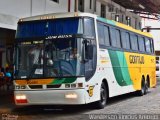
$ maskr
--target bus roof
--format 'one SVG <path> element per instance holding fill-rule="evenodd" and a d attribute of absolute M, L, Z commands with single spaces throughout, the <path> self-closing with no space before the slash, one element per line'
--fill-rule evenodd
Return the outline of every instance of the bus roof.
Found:
<path fill-rule="evenodd" d="M 42 20 L 49 19 L 64 18 L 70 17 L 85 16 L 92 17 L 98 19 L 98 20 L 108 24 L 111 25 L 119 27 L 133 32 L 139 34 L 152 38 L 152 35 L 146 32 L 143 32 L 139 30 L 137 30 L 131 27 L 121 23 L 111 20 L 105 18 L 99 17 L 97 15 L 89 13 L 73 12 L 69 13 L 54 13 L 41 15 L 29 17 L 20 19 L 19 21 L 21 22 L 23 21 L 27 21 Z"/>
<path fill-rule="evenodd" d="M 47 19 L 45 20 L 49 19 L 64 18 L 73 17 L 82 16 L 86 16 L 95 18 L 98 16 L 90 13 L 73 12 L 69 12 L 71 13 L 56 13 L 46 14 L 42 15 L 34 16 L 29 17 L 20 19 L 20 21 L 29 21 L 40 20 L 44 20 Z"/>

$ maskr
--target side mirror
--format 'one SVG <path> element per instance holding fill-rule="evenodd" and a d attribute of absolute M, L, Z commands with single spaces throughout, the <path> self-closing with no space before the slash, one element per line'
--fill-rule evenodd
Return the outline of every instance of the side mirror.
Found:
<path fill-rule="evenodd" d="M 86 40 L 84 40 L 83 51 L 83 60 L 86 61 L 93 59 L 93 45 L 92 45 Z"/>
<path fill-rule="evenodd" d="M 93 59 L 93 45 L 87 45 L 86 56 L 86 58 L 90 60 Z"/>

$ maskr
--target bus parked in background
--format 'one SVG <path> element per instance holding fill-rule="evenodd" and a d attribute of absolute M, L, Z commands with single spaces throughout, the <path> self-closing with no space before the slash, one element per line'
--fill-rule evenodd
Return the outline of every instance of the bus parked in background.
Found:
<path fill-rule="evenodd" d="M 108 98 L 136 91 L 141 95 L 143 95 L 147 93 L 149 87 L 153 87 L 156 85 L 155 62 L 155 57 L 154 53 L 153 40 L 151 35 L 132 28 L 120 23 L 102 18 L 92 14 L 84 13 L 59 13 L 55 14 L 51 14 L 43 15 L 21 19 L 18 23 L 18 27 L 16 36 L 15 55 L 15 70 L 14 81 L 15 89 L 14 93 L 16 105 L 41 105 L 54 104 L 69 105 L 95 103 L 97 108 L 104 108 L 108 100 Z"/>

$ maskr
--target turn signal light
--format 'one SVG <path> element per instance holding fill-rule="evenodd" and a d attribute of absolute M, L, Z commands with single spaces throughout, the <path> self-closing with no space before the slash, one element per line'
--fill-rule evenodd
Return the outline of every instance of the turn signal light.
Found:
<path fill-rule="evenodd" d="M 16 95 L 15 98 L 16 102 L 19 103 L 28 103 L 26 95 Z"/>

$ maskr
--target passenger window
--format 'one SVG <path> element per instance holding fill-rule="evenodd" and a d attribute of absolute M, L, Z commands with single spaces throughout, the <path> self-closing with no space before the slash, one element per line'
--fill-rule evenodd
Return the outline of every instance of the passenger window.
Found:
<path fill-rule="evenodd" d="M 94 19 L 90 18 L 84 18 L 84 31 L 85 35 L 92 37 L 95 37 L 95 32 L 94 23 Z"/>
<path fill-rule="evenodd" d="M 105 43 L 104 36 L 104 28 L 103 24 L 99 23 L 97 24 L 98 34 L 99 44 L 102 45 L 106 44 Z"/>
<path fill-rule="evenodd" d="M 116 30 L 116 46 L 119 48 L 121 48 L 121 43 L 120 30 Z"/>
<path fill-rule="evenodd" d="M 128 32 L 123 31 L 122 33 L 121 31 L 121 37 L 122 35 L 121 39 L 122 37 L 122 47 L 125 49 L 130 49 L 130 36 Z"/>
<path fill-rule="evenodd" d="M 142 52 L 145 52 L 145 49 L 144 38 L 139 36 L 138 42 L 139 46 L 139 50 Z"/>
<path fill-rule="evenodd" d="M 146 52 L 151 53 L 151 46 L 150 39 L 146 38 L 145 39 Z"/>
<path fill-rule="evenodd" d="M 132 50 L 136 50 L 137 52 L 138 48 L 138 36 L 133 34 L 131 34 L 131 46 Z"/>
<path fill-rule="evenodd" d="M 114 47 L 116 47 L 116 38 L 115 29 L 114 28 L 110 28 L 111 41 L 111 45 Z"/>
<path fill-rule="evenodd" d="M 120 30 L 114 29 L 116 28 L 111 28 L 110 30 L 111 38 L 111 42 L 113 47 L 121 48 L 120 34 Z"/>
<path fill-rule="evenodd" d="M 105 26 L 104 27 L 104 35 L 105 41 L 104 41 L 106 46 L 110 46 L 109 31 L 109 27 Z"/>
<path fill-rule="evenodd" d="M 150 39 L 151 43 L 151 48 L 153 54 L 154 52 L 154 46 L 153 39 Z"/>

